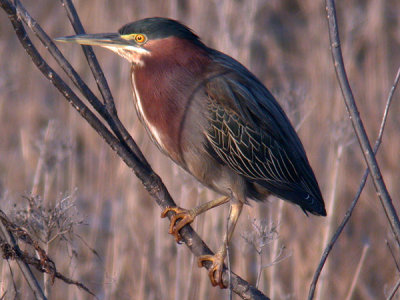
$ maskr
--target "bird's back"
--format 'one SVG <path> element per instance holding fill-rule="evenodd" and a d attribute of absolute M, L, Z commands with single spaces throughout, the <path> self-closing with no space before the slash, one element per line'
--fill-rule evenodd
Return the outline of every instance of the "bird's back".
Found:
<path fill-rule="evenodd" d="M 223 163 L 228 165 L 236 172 L 243 176 L 254 190 L 249 192 L 249 196 L 257 199 L 258 190 L 262 187 L 281 198 L 288 200 L 298 205 L 305 211 L 318 215 L 326 215 L 323 199 L 316 179 L 308 160 L 303 146 L 293 127 L 282 109 L 273 96 L 261 82 L 242 65 L 228 56 L 217 51 L 212 51 L 212 59 L 218 67 L 212 72 L 219 75 L 213 75 L 206 85 L 206 92 L 209 98 L 210 126 L 207 137 L 213 151 Z"/>

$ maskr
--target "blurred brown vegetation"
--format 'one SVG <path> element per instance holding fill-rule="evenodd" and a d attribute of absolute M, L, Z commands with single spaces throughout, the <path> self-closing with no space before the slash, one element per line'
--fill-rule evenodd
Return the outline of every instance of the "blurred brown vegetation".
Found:
<path fill-rule="evenodd" d="M 29 205 L 24 197 L 36 193 L 44 206 L 54 207 L 67 198 L 73 207 L 70 231 L 42 240 L 60 272 L 84 283 L 102 299 L 214 299 L 227 298 L 227 292 L 211 287 L 206 270 L 197 268 L 196 260 L 184 246 L 177 245 L 168 233 L 168 221 L 160 218 L 160 210 L 150 198 L 131 171 L 69 105 L 34 66 L 20 45 L 5 14 L 0 12 L 0 186 L 1 208 L 12 214 Z M 87 32 L 113 32 L 124 24 L 144 17 L 161 16 L 176 18 L 193 28 L 207 44 L 233 56 L 255 73 L 276 96 L 296 126 L 318 179 L 328 207 L 334 201 L 328 218 L 306 217 L 299 208 L 273 199 L 267 203 L 246 208 L 237 227 L 230 250 L 233 271 L 254 284 L 259 283 L 259 288 L 274 299 L 305 299 L 313 273 L 319 261 L 326 236 L 337 227 L 358 187 L 365 165 L 352 131 L 336 80 L 330 54 L 324 2 L 311 0 L 238 0 L 232 1 L 204 0 L 98 1 L 76 0 L 76 6 Z M 348 75 L 371 141 L 376 138 L 387 95 L 400 62 L 400 2 L 393 0 L 351 0 L 337 2 L 342 44 Z M 370 181 L 350 221 L 329 258 L 316 299 L 344 299 L 348 293 L 363 249 L 368 249 L 351 299 L 383 299 L 398 280 L 398 273 L 385 241 L 389 241 L 398 256 L 386 218 Z M 137 119 L 132 102 L 127 62 L 106 50 L 95 49 L 115 97 L 121 118 L 177 202 L 185 208 L 216 197 L 160 153 L 151 143 Z M 395 208 L 399 209 L 400 98 L 397 93 L 391 110 L 383 144 L 378 157 L 385 181 L 394 200 Z M 51 37 L 70 35 L 73 31 L 59 2 L 51 0 L 22 1 Z M 198 217 L 193 226 L 214 251 L 219 247 L 227 214 L 227 205 Z M 60 45 L 64 53 L 94 90 L 95 84 L 78 45 Z M 89 299 L 89 295 L 75 287 L 57 281 L 48 287 L 52 299 Z M 15 293 L 8 264 L 2 260 L 0 270 L 0 295 L 7 291 L 6 297 L 12 299 Z M 27 299 L 32 296 L 14 263 L 10 261 L 19 298 Z M 45 58 L 51 60 L 46 52 L 42 51 Z M 265 267 L 259 277 L 260 267 Z"/>

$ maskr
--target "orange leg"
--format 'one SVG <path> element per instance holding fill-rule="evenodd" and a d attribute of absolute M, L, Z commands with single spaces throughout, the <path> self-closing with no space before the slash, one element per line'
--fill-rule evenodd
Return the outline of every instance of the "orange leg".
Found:
<path fill-rule="evenodd" d="M 175 212 L 175 215 L 171 219 L 169 230 L 169 233 L 174 235 L 176 242 L 180 242 L 182 238 L 179 233 L 179 232 L 184 226 L 189 224 L 193 222 L 196 216 L 197 216 L 215 207 L 223 204 L 229 201 L 229 196 L 224 196 L 209 202 L 200 205 L 190 210 L 178 207 L 167 207 L 162 213 L 160 217 L 165 218 L 168 212 L 171 211 Z"/>
<path fill-rule="evenodd" d="M 212 262 L 212 266 L 209 270 L 209 275 L 212 285 L 214 286 L 218 285 L 222 288 L 226 288 L 223 283 L 222 278 L 222 274 L 224 266 L 224 260 L 226 256 L 227 252 L 227 246 L 232 236 L 243 206 L 243 202 L 237 202 L 232 204 L 231 204 L 229 217 L 228 222 L 227 231 L 224 236 L 224 240 L 223 244 L 219 250 L 215 255 L 206 255 L 198 257 L 198 266 L 200 267 L 204 266 L 204 262 L 208 261 Z"/>

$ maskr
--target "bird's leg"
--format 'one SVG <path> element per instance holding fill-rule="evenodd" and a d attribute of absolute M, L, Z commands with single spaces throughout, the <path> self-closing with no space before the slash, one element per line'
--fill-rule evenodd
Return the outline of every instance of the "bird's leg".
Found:
<path fill-rule="evenodd" d="M 196 207 L 189 210 L 179 207 L 168 207 L 162 212 L 161 217 L 164 219 L 169 211 L 174 211 L 175 215 L 171 218 L 169 230 L 169 233 L 174 235 L 176 242 L 180 242 L 182 238 L 179 233 L 179 232 L 184 226 L 193 222 L 196 216 L 197 216 L 215 207 L 223 204 L 229 201 L 230 198 L 228 196 L 224 196 L 219 198 L 200 205 Z"/>
<path fill-rule="evenodd" d="M 212 265 L 209 271 L 209 275 L 211 282 L 213 286 L 219 285 L 221 288 L 225 288 L 225 287 L 222 281 L 222 274 L 224 266 L 224 260 L 226 256 L 227 252 L 227 247 L 230 240 L 232 236 L 237 222 L 243 207 L 243 203 L 239 201 L 230 205 L 230 212 L 228 221 L 227 230 L 224 235 L 224 240 L 223 244 L 219 250 L 215 255 L 203 255 L 198 258 L 198 266 L 200 267 L 204 266 L 204 261 L 211 261 Z"/>

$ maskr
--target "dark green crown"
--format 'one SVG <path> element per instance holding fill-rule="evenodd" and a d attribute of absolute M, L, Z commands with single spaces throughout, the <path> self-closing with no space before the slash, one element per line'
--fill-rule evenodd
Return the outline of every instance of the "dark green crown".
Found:
<path fill-rule="evenodd" d="M 196 43 L 201 43 L 198 36 L 194 34 L 192 30 L 186 26 L 174 20 L 165 18 L 158 17 L 148 18 L 137 21 L 127 24 L 118 30 L 121 35 L 137 33 L 141 33 L 146 35 L 148 39 L 160 39 L 175 36 L 184 39 L 190 40 Z"/>

